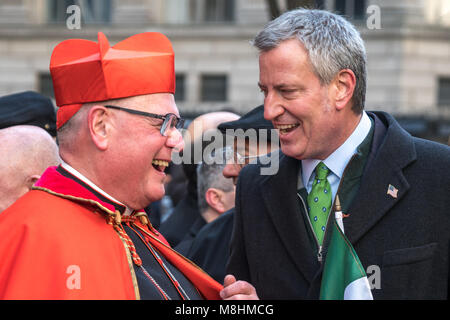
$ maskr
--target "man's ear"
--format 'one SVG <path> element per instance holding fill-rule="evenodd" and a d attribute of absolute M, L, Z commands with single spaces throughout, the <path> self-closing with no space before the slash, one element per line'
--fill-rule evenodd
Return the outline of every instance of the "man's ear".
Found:
<path fill-rule="evenodd" d="M 101 150 L 106 150 L 108 146 L 108 132 L 109 126 L 108 121 L 110 120 L 108 110 L 103 106 L 99 105 L 99 106 L 95 105 L 89 110 L 88 117 L 89 133 L 90 131 L 91 138 L 96 147 Z"/>
<path fill-rule="evenodd" d="M 223 191 L 220 190 L 215 188 L 210 188 L 206 191 L 205 196 L 206 202 L 208 203 L 211 208 L 220 213 L 221 213 L 225 212 L 224 208 L 223 199 Z"/>
<path fill-rule="evenodd" d="M 343 69 L 338 73 L 334 79 L 332 84 L 333 94 L 333 98 L 335 105 L 338 110 L 342 110 L 351 100 L 353 96 L 354 91 L 356 84 L 356 77 L 352 70 L 348 69 Z"/>

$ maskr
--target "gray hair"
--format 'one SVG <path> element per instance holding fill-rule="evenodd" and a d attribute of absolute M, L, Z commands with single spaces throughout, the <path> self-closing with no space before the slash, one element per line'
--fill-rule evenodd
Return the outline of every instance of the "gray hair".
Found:
<path fill-rule="evenodd" d="M 278 46 L 281 42 L 294 38 L 298 39 L 304 46 L 308 53 L 313 71 L 319 79 L 322 85 L 329 84 L 340 70 L 349 69 L 354 72 L 356 79 L 356 84 L 353 96 L 353 112 L 360 114 L 364 108 L 366 88 L 366 55 L 364 43 L 355 27 L 341 16 L 326 11 L 299 8 L 285 13 L 276 19 L 269 22 L 257 35 L 252 43 L 261 52 L 266 52 Z"/>
<path fill-rule="evenodd" d="M 87 121 L 87 117 L 90 110 L 93 106 L 98 105 L 116 105 L 122 102 L 125 98 L 120 99 L 116 99 L 104 101 L 85 103 L 82 106 L 65 124 L 57 130 L 57 139 L 60 150 L 71 152 L 73 153 L 76 152 L 77 142 L 78 138 L 84 122 Z"/>
<path fill-rule="evenodd" d="M 57 140 L 60 148 L 66 150 L 72 149 L 74 142 L 74 138 L 78 135 L 78 131 L 81 127 L 81 124 L 83 119 L 84 109 L 83 105 L 77 113 L 73 115 L 71 119 L 70 119 L 61 127 L 57 131 Z"/>
<path fill-rule="evenodd" d="M 219 189 L 225 192 L 229 192 L 233 190 L 234 186 L 232 179 L 223 177 L 222 172 L 226 164 L 213 162 L 212 164 L 208 164 L 204 162 L 200 162 L 197 168 L 197 180 L 198 200 L 198 204 L 200 213 L 204 212 L 208 209 L 209 205 L 206 200 L 205 193 L 210 188 L 214 188 Z"/>

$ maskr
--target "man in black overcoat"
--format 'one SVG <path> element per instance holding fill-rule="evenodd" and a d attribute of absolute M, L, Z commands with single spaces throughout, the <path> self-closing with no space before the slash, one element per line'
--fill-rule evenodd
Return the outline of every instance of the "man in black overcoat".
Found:
<path fill-rule="evenodd" d="M 278 173 L 271 175 L 261 175 L 261 167 L 249 166 L 242 170 L 237 186 L 236 209 L 230 256 L 222 298 L 296 299 L 318 299 L 323 271 L 331 235 L 330 229 L 334 221 L 334 205 L 323 210 L 329 214 L 320 229 L 315 226 L 318 214 L 312 214 L 311 203 L 318 197 L 309 197 L 319 180 L 330 185 L 322 188 L 324 193 L 331 191 L 333 201 L 338 194 L 345 215 L 343 221 L 346 236 L 354 248 L 364 268 L 372 280 L 372 294 L 374 299 L 447 299 L 449 290 L 450 188 L 450 147 L 413 137 L 402 129 L 392 116 L 383 112 L 365 112 L 364 107 L 366 84 L 366 58 L 364 44 L 356 29 L 342 17 L 320 10 L 297 9 L 286 13 L 268 24 L 254 39 L 254 44 L 259 50 L 259 86 L 264 95 L 265 117 L 279 130 L 281 146 Z M 321 167 L 326 173 L 326 178 L 318 178 Z M 246 295 L 236 296 L 238 287 L 241 293 L 245 287 Z"/>

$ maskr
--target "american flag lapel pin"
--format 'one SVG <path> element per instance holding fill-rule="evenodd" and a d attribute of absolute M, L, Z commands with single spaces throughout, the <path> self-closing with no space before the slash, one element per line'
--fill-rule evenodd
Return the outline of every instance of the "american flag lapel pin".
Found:
<path fill-rule="evenodd" d="M 398 193 L 398 189 L 393 186 L 394 185 L 389 184 L 387 192 L 388 196 L 389 195 L 395 199 L 397 198 Z"/>

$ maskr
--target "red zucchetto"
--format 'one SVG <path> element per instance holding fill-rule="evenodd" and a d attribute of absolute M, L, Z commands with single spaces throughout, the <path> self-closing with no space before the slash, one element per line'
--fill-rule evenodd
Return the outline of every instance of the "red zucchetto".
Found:
<path fill-rule="evenodd" d="M 149 32 L 138 34 L 130 37 L 112 47 L 103 33 L 98 32 L 98 43 L 81 39 L 74 39 L 66 40 L 57 45 L 53 51 L 50 64 L 50 70 L 53 82 L 56 103 L 59 108 L 57 115 L 57 125 L 58 129 L 72 117 L 81 107 L 85 103 L 108 100 L 155 93 L 175 93 L 174 53 L 172 46 L 168 38 L 161 33 Z"/>

